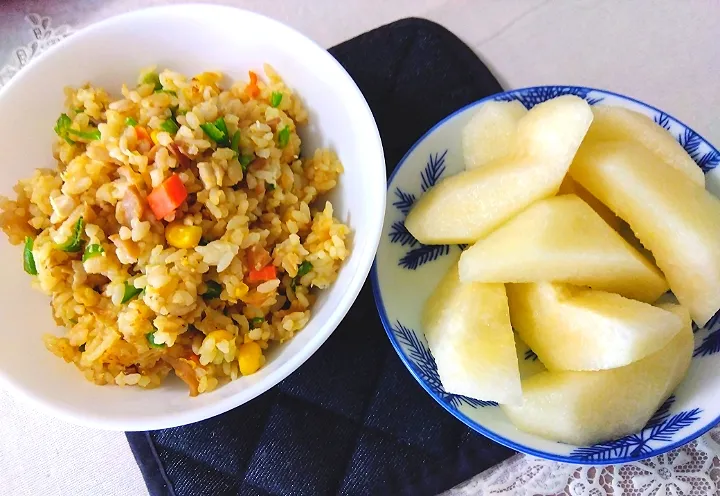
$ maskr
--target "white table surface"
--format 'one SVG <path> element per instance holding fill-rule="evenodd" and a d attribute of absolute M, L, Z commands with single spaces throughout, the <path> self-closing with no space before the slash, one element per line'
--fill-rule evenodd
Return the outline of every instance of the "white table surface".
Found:
<path fill-rule="evenodd" d="M 636 96 L 666 110 L 715 143 L 720 143 L 720 68 L 720 34 L 720 3 L 716 0 L 483 0 L 239 0 L 222 2 L 254 10 L 287 23 L 327 47 L 378 26 L 406 16 L 425 17 L 445 25 L 473 48 L 507 88 L 556 83 L 594 86 Z M 91 430 L 60 422 L 33 410 L 0 391 L 0 495 L 146 495 L 147 491 L 123 434 Z M 0 53 L 9 58 L 0 62 L 0 66 L 18 64 L 14 48 L 33 39 L 25 16 L 32 13 L 50 17 L 53 28 L 65 24 L 74 29 L 127 10 L 168 2 L 153 0 L 77 0 L 65 3 L 51 0 L 4 0 L 0 2 Z M 487 489 L 482 476 L 456 493 L 481 494 Z M 519 487 L 503 494 L 525 494 Z"/>

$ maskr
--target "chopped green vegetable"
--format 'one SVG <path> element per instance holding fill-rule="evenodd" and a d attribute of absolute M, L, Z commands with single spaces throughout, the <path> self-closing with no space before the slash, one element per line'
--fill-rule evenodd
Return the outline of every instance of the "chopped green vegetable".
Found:
<path fill-rule="evenodd" d="M 297 277 L 301 277 L 305 275 L 311 271 L 313 267 L 312 263 L 311 263 L 307 261 L 304 261 L 298 266 Z"/>
<path fill-rule="evenodd" d="M 301 277 L 305 275 L 311 271 L 313 267 L 311 263 L 307 261 L 303 261 L 298 267 L 297 273 L 295 277 L 291 279 L 290 285 L 293 291 L 295 291 L 298 282 Z"/>
<path fill-rule="evenodd" d="M 77 108 L 73 108 L 73 110 L 76 114 L 83 113 L 84 111 L 84 107 L 79 107 Z"/>
<path fill-rule="evenodd" d="M 269 191 L 273 191 L 276 187 L 276 185 L 272 183 L 266 183 L 266 189 Z"/>
<path fill-rule="evenodd" d="M 239 157 L 239 161 L 242 167 L 243 172 L 247 171 L 247 168 L 250 163 L 255 159 L 254 155 L 250 154 L 244 154 Z"/>
<path fill-rule="evenodd" d="M 278 107 L 282 101 L 283 95 L 281 92 L 272 92 L 271 97 L 271 106 L 274 107 Z"/>
<path fill-rule="evenodd" d="M 102 255 L 104 251 L 103 247 L 99 244 L 89 244 L 85 249 L 82 258 L 82 263 L 89 259 Z"/>
<path fill-rule="evenodd" d="M 144 290 L 140 288 L 137 288 L 133 285 L 125 281 L 124 286 L 124 292 L 123 297 L 121 301 L 121 305 L 122 304 L 126 303 L 134 298 L 140 294 Z"/>
<path fill-rule="evenodd" d="M 84 352 L 85 352 L 86 346 L 86 344 L 83 344 L 78 347 L 80 348 L 78 348 L 81 353 Z"/>
<path fill-rule="evenodd" d="M 169 133 L 173 135 L 177 133 L 179 129 L 178 125 L 173 118 L 172 118 L 163 122 L 160 126 L 160 128 L 164 131 Z"/>
<path fill-rule="evenodd" d="M 234 151 L 236 156 L 239 156 L 240 131 L 238 130 L 233 134 L 230 146 L 230 148 Z"/>
<path fill-rule="evenodd" d="M 71 145 L 76 143 L 74 141 L 68 137 L 68 130 L 72 124 L 72 120 L 66 113 L 62 113 L 57 120 L 55 125 L 54 130 L 58 136 L 64 139 L 67 143 L 71 144 Z"/>
<path fill-rule="evenodd" d="M 153 331 L 153 332 L 146 334 L 146 338 L 151 348 L 161 348 L 165 347 L 165 344 L 155 342 L 155 338 L 154 334 L 158 331 Z"/>
<path fill-rule="evenodd" d="M 223 143 L 227 138 L 224 132 L 219 129 L 214 123 L 205 123 L 200 125 L 204 132 L 214 141 L 219 144 Z"/>
<path fill-rule="evenodd" d="M 217 129 L 218 129 L 224 134 L 225 138 L 222 144 L 226 146 L 230 145 L 229 137 L 229 133 L 225 122 L 223 117 L 219 117 L 214 123 Z"/>
<path fill-rule="evenodd" d="M 73 231 L 70 237 L 63 243 L 57 246 L 60 250 L 73 253 L 81 250 L 83 245 L 82 234 L 84 230 L 84 220 L 82 216 L 80 216 L 73 227 Z"/>
<path fill-rule="evenodd" d="M 34 258 L 32 251 L 34 242 L 31 237 L 27 236 L 25 239 L 25 243 L 23 253 L 23 265 L 25 272 L 31 275 L 36 275 L 38 274 Z"/>
<path fill-rule="evenodd" d="M 68 129 L 67 132 L 72 135 L 80 138 L 92 141 L 95 140 L 99 140 L 101 137 L 101 132 L 97 129 L 93 129 L 89 131 L 80 131 L 72 129 Z"/>
<path fill-rule="evenodd" d="M 143 84 L 154 84 L 154 91 L 162 90 L 162 85 L 159 76 L 155 71 L 147 73 L 143 78 L 142 81 Z"/>
<path fill-rule="evenodd" d="M 254 328 L 259 327 L 266 320 L 262 317 L 256 317 L 249 319 L 250 328 Z"/>
<path fill-rule="evenodd" d="M 290 127 L 286 125 L 283 129 L 278 132 L 278 145 L 282 148 L 283 148 L 288 145 L 290 137 Z"/>
<path fill-rule="evenodd" d="M 133 127 L 137 125 L 138 123 L 138 121 L 131 117 L 127 117 L 125 121 L 125 123 L 127 126 L 131 126 Z"/>
<path fill-rule="evenodd" d="M 177 95 L 176 91 L 172 90 L 161 89 L 157 89 L 153 92 L 158 93 L 165 93 L 169 94 L 173 96 L 177 96 Z"/>
<path fill-rule="evenodd" d="M 206 283 L 207 291 L 200 296 L 206 299 L 214 299 L 219 297 L 222 291 L 222 285 L 214 280 L 208 280 Z"/>

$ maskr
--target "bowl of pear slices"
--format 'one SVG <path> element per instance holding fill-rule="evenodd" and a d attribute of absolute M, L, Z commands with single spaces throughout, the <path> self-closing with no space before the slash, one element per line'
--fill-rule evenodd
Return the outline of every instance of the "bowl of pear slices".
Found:
<path fill-rule="evenodd" d="M 372 273 L 376 303 L 389 339 L 412 375 L 441 406 L 475 431 L 516 450 L 544 458 L 578 464 L 624 463 L 658 455 L 695 439 L 720 422 L 720 374 L 720 203 L 714 170 L 720 163 L 720 152 L 698 133 L 667 113 L 634 98 L 599 89 L 570 86 L 542 86 L 515 90 L 488 97 L 457 111 L 433 127 L 406 153 L 388 182 L 385 224 Z"/>

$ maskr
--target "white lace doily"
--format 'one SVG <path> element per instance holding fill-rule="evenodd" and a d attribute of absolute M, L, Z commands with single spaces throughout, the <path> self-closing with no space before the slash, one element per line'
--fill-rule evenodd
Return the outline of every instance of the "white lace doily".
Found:
<path fill-rule="evenodd" d="M 72 29 L 68 25 L 63 25 L 53 28 L 51 24 L 51 18 L 42 16 L 37 14 L 29 14 L 24 18 L 29 24 L 30 37 L 31 41 L 27 44 L 18 46 L 14 49 L 10 59 L 5 65 L 0 68 L 0 87 L 7 83 L 19 70 L 30 62 L 35 57 L 51 46 L 55 44 L 72 33 Z"/>
<path fill-rule="evenodd" d="M 523 455 L 518 455 L 492 468 L 448 492 L 452 496 L 508 495 L 517 496 L 593 496 L 616 495 L 651 496 L 710 496 L 720 494 L 720 459 L 717 454 L 720 449 L 720 429 L 716 429 L 701 438 L 681 448 L 647 460 L 622 465 L 594 466 L 576 466 Z"/>
<path fill-rule="evenodd" d="M 715 496 L 720 494 L 720 426 L 699 439 L 681 448 L 647 460 L 622 465 L 596 466 L 578 466 L 550 461 L 526 455 L 517 455 L 447 492 L 447 496 L 483 496 L 490 495 L 513 496 L 603 496 L 607 495 L 658 496 Z M 29 24 L 30 42 L 14 49 L 9 61 L 0 68 L 0 87 L 7 83 L 12 77 L 36 56 L 72 33 L 72 29 L 67 25 L 52 27 L 51 18 L 29 13 L 25 19 Z"/>

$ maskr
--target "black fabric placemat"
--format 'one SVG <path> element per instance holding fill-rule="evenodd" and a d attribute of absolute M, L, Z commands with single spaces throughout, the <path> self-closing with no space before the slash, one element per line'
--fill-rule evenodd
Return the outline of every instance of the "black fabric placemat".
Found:
<path fill-rule="evenodd" d="M 351 310 L 327 342 L 291 376 L 255 400 L 215 418 L 187 426 L 151 432 L 126 433 L 151 495 L 291 495 L 295 496 L 392 494 L 431 495 L 444 491 L 512 455 L 511 451 L 473 432 L 435 403 L 410 376 L 391 346 L 376 312 L 369 279 Z M 437 24 L 421 19 L 404 19 L 372 31 L 329 49 L 355 80 L 371 106 L 384 143 L 388 175 L 411 145 L 436 122 L 464 105 L 501 90 L 500 85 L 472 51 L 455 36 Z"/>

